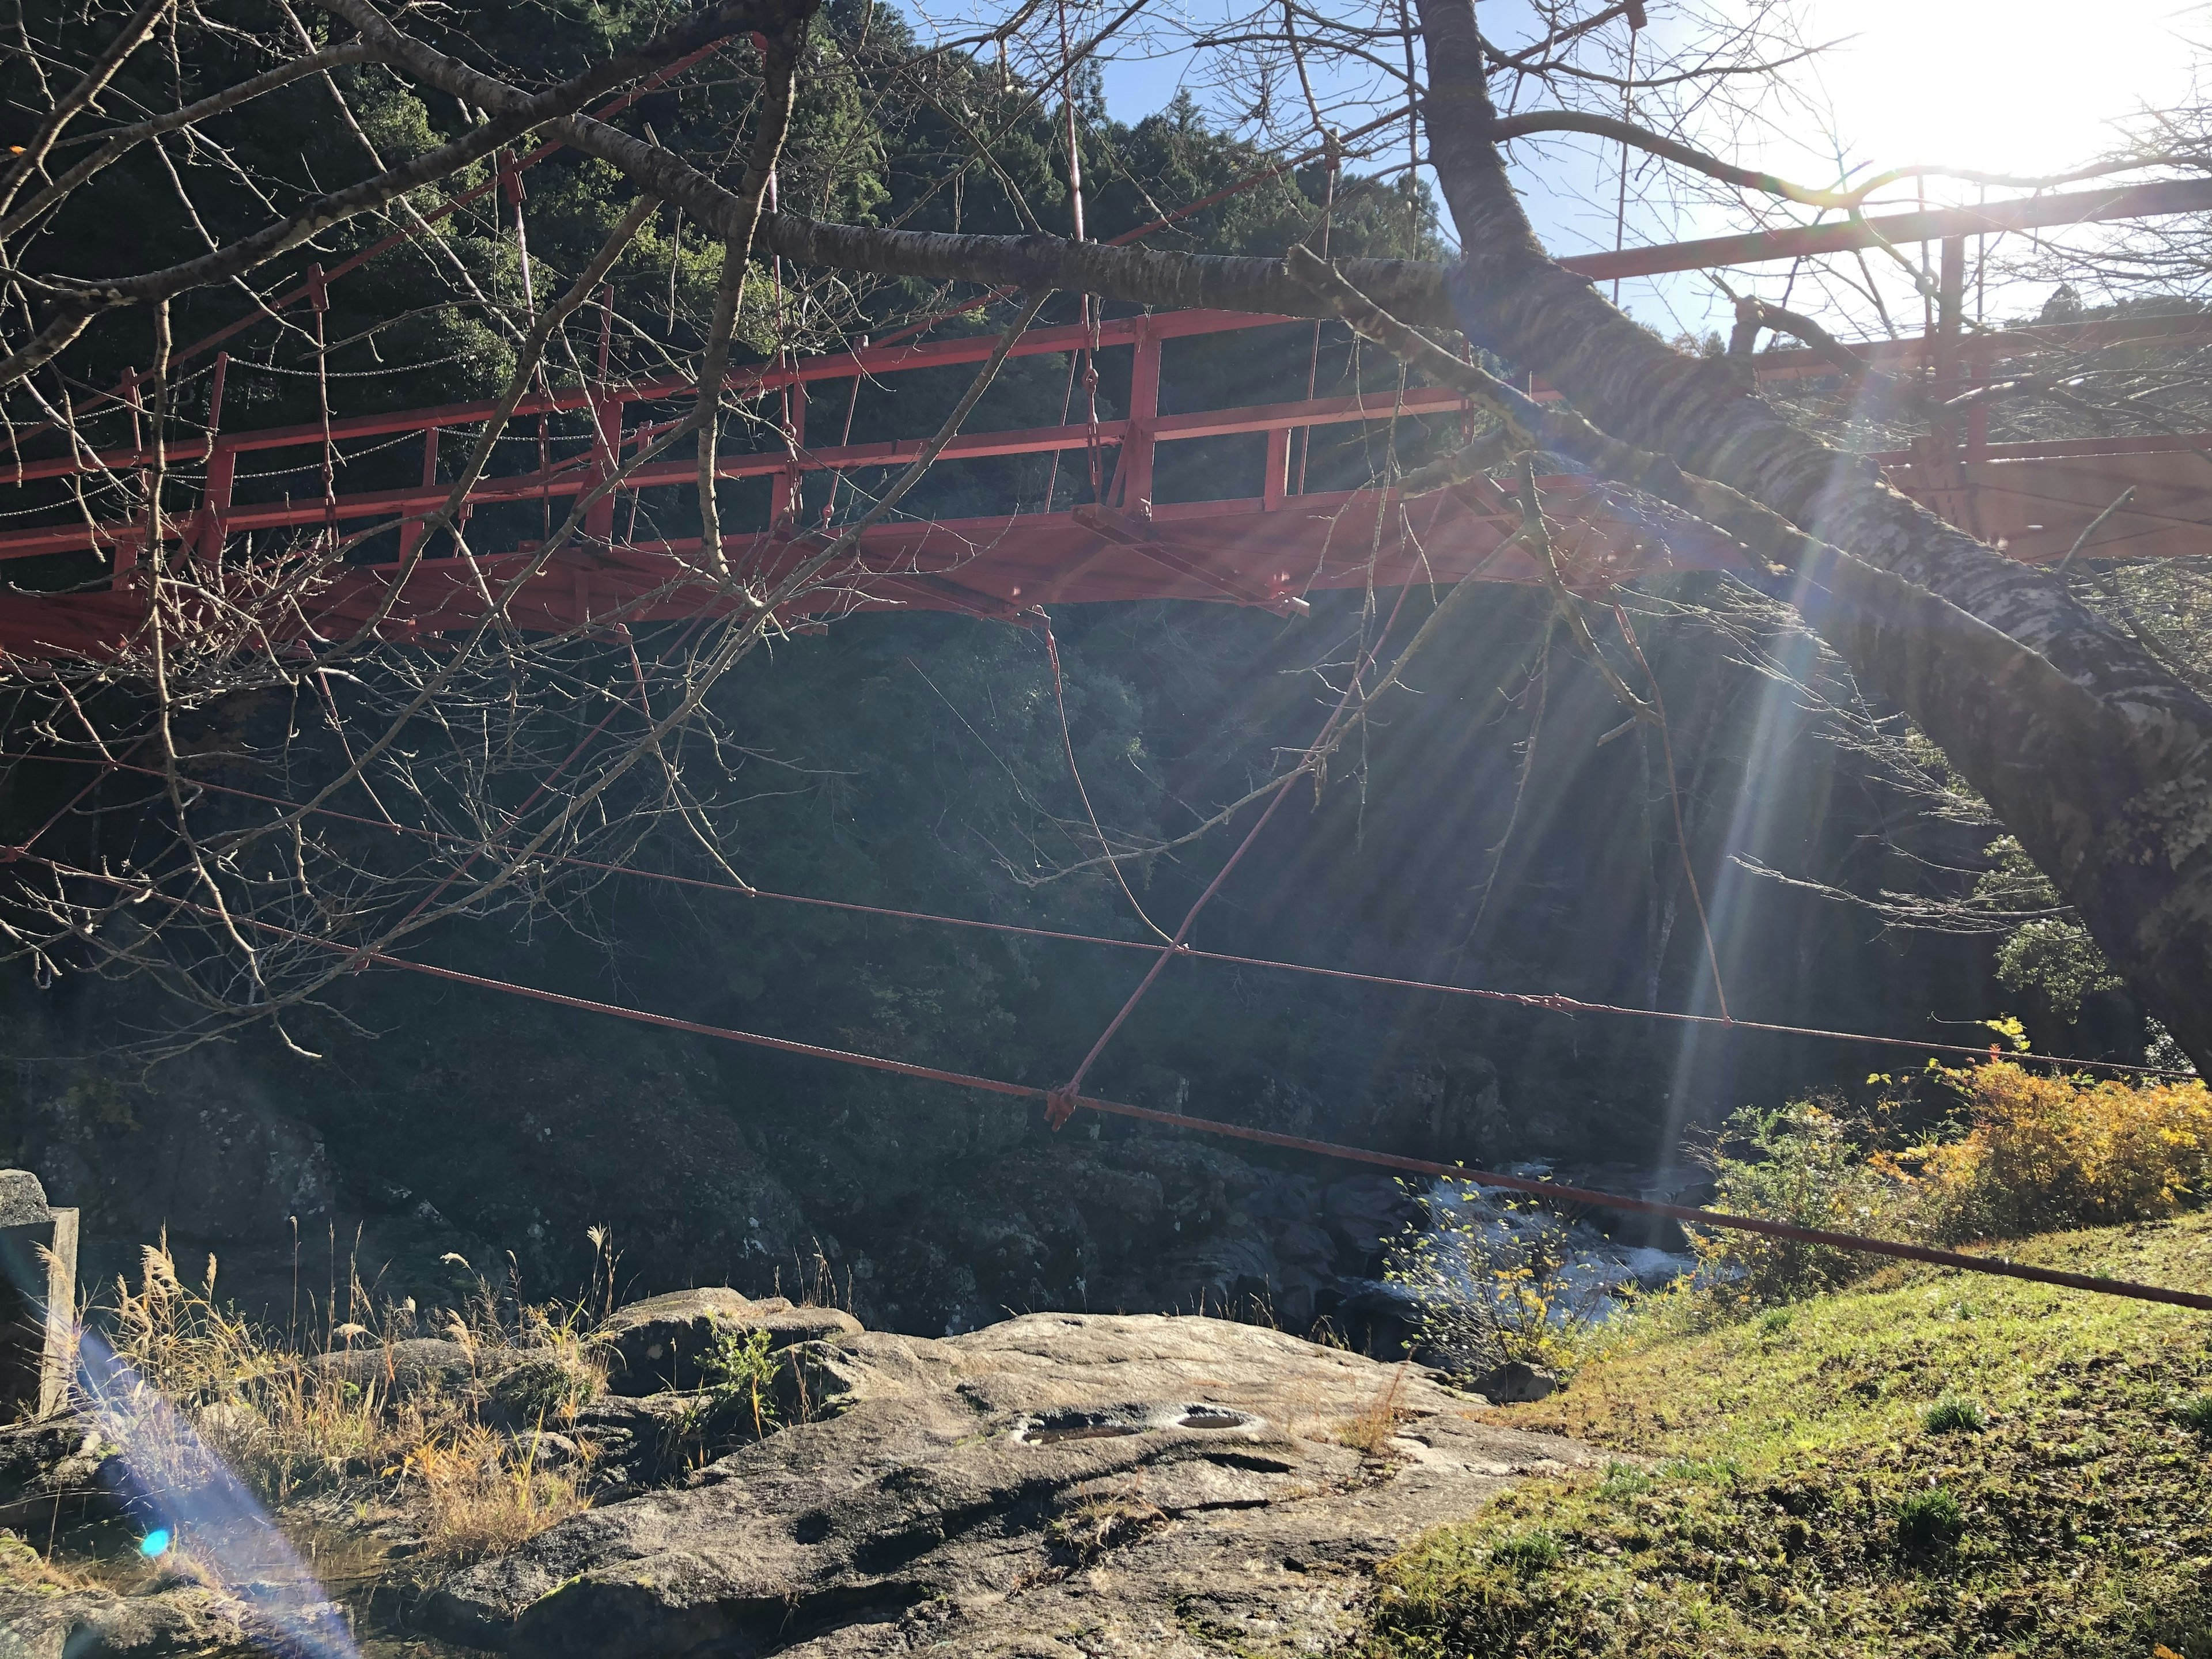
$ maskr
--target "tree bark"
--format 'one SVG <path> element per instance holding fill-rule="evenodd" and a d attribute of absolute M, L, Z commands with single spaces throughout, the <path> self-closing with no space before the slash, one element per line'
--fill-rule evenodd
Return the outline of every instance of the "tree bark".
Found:
<path fill-rule="evenodd" d="M 1716 367 L 1672 351 L 1545 255 L 1512 190 L 1498 148 L 1471 0 L 1418 0 L 1427 56 L 1430 149 L 1465 252 L 1451 283 L 1462 326 L 1478 342 L 1542 374 L 1601 428 L 1740 490 L 1826 541 L 1934 594 L 2049 661 L 2094 701 L 2008 696 L 1913 616 L 1802 597 L 1808 617 L 1877 694 L 1901 705 L 1982 793 L 2074 905 L 2116 968 L 2202 1069 L 2212 1068 L 2212 707 L 2115 628 L 2075 603 L 2053 578 L 2011 561 L 1919 507 L 1845 456 L 1790 426 Z"/>

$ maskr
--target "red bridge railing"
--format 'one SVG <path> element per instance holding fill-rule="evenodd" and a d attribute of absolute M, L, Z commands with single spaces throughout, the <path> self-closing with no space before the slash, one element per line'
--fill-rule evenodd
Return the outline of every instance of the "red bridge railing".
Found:
<path fill-rule="evenodd" d="M 1465 410 L 1454 393 L 1428 387 L 1161 415 L 1162 348 L 1170 341 L 1270 327 L 1292 319 L 1197 310 L 1033 331 L 1012 349 L 1021 357 L 1095 350 L 1128 355 L 1127 414 L 1115 420 L 960 434 L 942 461 L 1099 452 L 1103 499 L 1075 508 L 875 526 L 799 608 L 813 615 L 881 608 L 950 609 L 1007 618 L 1042 604 L 1176 597 L 1296 610 L 1307 592 L 1336 586 L 1536 577 L 1510 536 L 1518 512 L 1481 481 L 1407 502 L 1384 489 L 1304 491 L 1291 462 L 1301 433 L 1350 423 L 1451 418 Z M 470 541 L 475 568 L 433 545 L 386 603 L 433 512 L 451 490 L 438 480 L 441 439 L 465 437 L 492 412 L 482 401 L 246 432 L 221 428 L 226 360 L 216 361 L 207 433 L 157 458 L 187 510 L 165 513 L 161 534 L 175 566 L 212 597 L 264 592 L 267 566 L 350 537 L 368 548 L 294 591 L 275 622 L 281 642 L 345 634 L 380 611 L 394 637 L 464 628 L 481 617 L 485 594 L 538 558 L 543 541 L 516 534 L 511 517 Z M 1992 446 L 1978 410 L 1939 442 L 1878 458 L 1900 487 L 2023 560 L 2057 558 L 2124 487 L 2136 491 L 2098 538 L 2131 556 L 2212 551 L 2212 434 Z M 586 511 L 580 536 L 548 557 L 509 605 L 518 627 L 555 631 L 712 614 L 738 602 L 706 577 L 699 543 L 639 533 L 643 493 L 690 485 L 695 468 L 684 455 L 641 465 Z M 872 347 L 752 369 L 732 391 L 786 403 L 777 447 L 721 456 L 720 477 L 769 480 L 767 527 L 724 538 L 732 568 L 769 580 L 818 550 L 833 526 L 800 522 L 805 477 L 896 467 L 920 453 L 921 438 L 815 446 L 806 435 L 807 388 L 979 362 L 994 342 L 970 337 Z M 0 516 L 0 561 L 97 552 L 106 568 L 101 590 L 0 597 L 0 649 L 26 658 L 110 653 L 144 623 L 149 587 L 138 568 L 150 534 L 143 510 L 107 520 L 58 500 Z M 537 501 L 548 526 L 659 432 L 691 390 L 679 380 L 617 383 L 607 376 L 604 325 L 596 379 L 520 401 L 509 432 L 540 434 L 536 468 L 478 480 L 463 513 Z M 2190 210 L 2212 203 L 2212 180 L 2113 189 L 1574 260 L 1588 274 L 1659 270 L 1825 250 L 1835 238 L 1943 236 L 1948 270 L 1964 236 L 1996 229 Z M 1737 568 L 1741 553 L 1716 532 L 1575 476 L 1544 483 L 1569 580 L 1594 586 L 1663 569 Z M 2024 347 L 2212 337 L 2212 319 L 2188 317 L 2054 325 L 2010 334 L 1941 333 L 1856 349 L 1875 366 L 1957 387 L 1992 376 L 2003 356 Z M 1241 434 L 1261 436 L 1255 475 L 1213 477 L 1200 500 L 1155 500 L 1160 446 Z M 71 432 L 71 453 L 0 462 L 0 484 L 146 475 L 157 462 L 138 430 L 134 443 L 94 453 Z M 415 483 L 342 490 L 365 467 L 346 447 L 420 435 L 422 463 Z M 303 456 L 317 489 L 270 497 L 240 461 Z M 1809 351 L 1760 353 L 1760 375 L 1779 379 L 1832 371 Z M 122 388 L 137 428 L 134 386 Z"/>
<path fill-rule="evenodd" d="M 1293 319 L 1190 311 L 1080 325 L 1035 330 L 1014 347 L 1015 356 L 1063 355 L 1088 349 L 1129 352 L 1127 414 L 1097 422 L 961 434 L 939 462 L 1103 450 L 1110 483 L 1103 502 L 980 519 L 886 522 L 865 532 L 847 568 L 829 573 L 808 611 L 933 607 L 1006 617 L 1041 604 L 1167 596 L 1295 610 L 1305 592 L 1337 586 L 1455 580 L 1480 568 L 1494 580 L 1533 580 L 1536 571 L 1507 541 L 1518 514 L 1480 484 L 1403 504 L 1382 489 L 1297 493 L 1290 462 L 1295 433 L 1328 426 L 1459 415 L 1466 406 L 1456 394 L 1429 386 L 1163 416 L 1158 410 L 1162 348 L 1170 340 L 1267 327 Z M 299 608 L 298 632 L 331 635 L 368 616 L 422 530 L 403 521 L 443 506 L 451 486 L 437 480 L 441 435 L 479 428 L 492 405 L 468 403 L 256 431 L 213 433 L 191 449 L 169 448 L 167 469 L 200 474 L 198 507 L 164 517 L 164 543 L 197 580 L 220 586 L 238 560 L 240 538 L 272 536 L 278 551 L 388 525 L 382 560 L 335 568 Z M 612 620 L 649 622 L 715 611 L 733 600 L 706 578 L 699 542 L 637 536 L 639 492 L 690 484 L 696 474 L 687 457 L 647 463 L 587 510 L 581 538 L 556 554 L 510 606 L 519 626 L 566 630 Z M 739 573 L 768 580 L 820 547 L 824 530 L 797 522 L 805 476 L 897 466 L 920 453 L 921 439 L 816 447 L 806 441 L 805 387 L 980 362 L 994 342 L 971 337 L 858 350 L 757 369 L 732 388 L 740 398 L 793 391 L 786 447 L 721 456 L 719 477 L 770 480 L 769 527 L 725 538 L 724 556 Z M 76 517 L 0 532 L 0 560 L 100 550 L 112 558 L 111 592 L 0 601 L 0 645 L 23 655 L 101 649 L 143 610 L 136 570 L 149 536 L 143 514 L 106 524 Z M 688 385 L 676 380 L 579 386 L 521 400 L 515 418 L 586 413 L 592 434 L 530 472 L 482 478 L 468 495 L 468 508 L 538 501 L 561 514 L 664 428 L 653 410 L 689 397 Z M 1558 551 L 1578 580 L 1604 580 L 1663 565 L 1726 567 L 1737 562 L 1731 544 L 1692 525 L 1630 508 L 1585 478 L 1552 480 L 1547 499 L 1565 523 Z M 330 453 L 368 440 L 422 435 L 421 482 L 411 486 L 240 500 L 241 458 Z M 1240 434 L 1264 437 L 1258 472 L 1218 499 L 1154 503 L 1153 470 L 1161 445 Z M 461 561 L 419 560 L 388 620 L 398 634 L 464 627 L 480 613 L 482 590 Z M 157 459 L 145 446 L 20 463 L 0 476 L 23 483 L 90 472 L 144 473 Z M 538 552 L 536 541 L 476 551 L 489 581 Z"/>

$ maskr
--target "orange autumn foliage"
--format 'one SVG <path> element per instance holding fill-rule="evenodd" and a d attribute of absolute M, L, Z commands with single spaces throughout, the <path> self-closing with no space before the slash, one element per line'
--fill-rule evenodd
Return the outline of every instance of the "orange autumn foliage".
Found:
<path fill-rule="evenodd" d="M 1945 1239 L 2020 1236 L 2037 1231 L 2153 1218 L 2199 1200 L 2212 1184 L 2212 1093 L 2200 1079 L 2124 1081 L 2033 1073 L 2012 1060 L 1996 1060 L 1945 1073 L 1963 1100 L 1958 1134 L 1875 1161 L 1917 1187 L 1918 1219 L 1928 1232 Z"/>

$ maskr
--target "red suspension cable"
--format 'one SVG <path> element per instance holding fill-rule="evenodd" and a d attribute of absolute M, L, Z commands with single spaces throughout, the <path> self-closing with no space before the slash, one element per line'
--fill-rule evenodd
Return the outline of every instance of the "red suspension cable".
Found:
<path fill-rule="evenodd" d="M 1977 1060 L 1990 1057 L 1993 1045 L 1960 1044 L 1595 1002 L 1553 993 L 1522 993 L 1464 986 L 1199 949 L 1184 944 L 1176 952 L 1188 960 L 1302 975 L 1369 987 L 1468 999 L 1565 1015 L 1611 1015 L 1672 1024 L 1860 1044 Z M 1166 953 L 1168 945 L 874 905 L 793 893 L 541 851 L 534 856 L 550 864 L 732 896 L 832 910 L 902 922 L 948 927 L 1097 947 Z M 2185 1079 L 2196 1074 L 2173 1068 L 2022 1052 L 2003 1056 L 2018 1062 L 2120 1075 Z M 510 845 L 374 819 L 327 807 L 315 807 L 314 816 L 496 854 L 519 851 Z M 81 764 L 160 780 L 164 775 L 152 768 L 78 757 L 0 754 L 0 759 Z M 191 788 L 296 811 L 298 803 L 234 786 L 191 779 Z M 0 864 L 25 854 L 62 815 L 17 848 L 0 848 Z"/>
<path fill-rule="evenodd" d="M 582 1012 L 774 1051 L 1011 1097 L 1068 1106 L 1376 1167 L 1517 1192 L 1552 1201 L 1664 1217 L 1686 1224 L 1750 1232 L 1839 1249 L 2143 1301 L 2212 1312 L 2212 1296 L 2099 1276 L 2066 1273 L 2005 1260 L 1698 1208 L 1411 1158 L 1121 1103 L 672 1017 L 550 991 L 349 946 L 264 921 L 241 918 L 252 928 L 292 942 L 359 957 L 380 965 Z M 94 879 L 120 889 L 134 885 L 122 878 L 72 869 L 27 854 L 61 876 Z M 163 895 L 159 902 L 213 920 L 214 908 Z"/>

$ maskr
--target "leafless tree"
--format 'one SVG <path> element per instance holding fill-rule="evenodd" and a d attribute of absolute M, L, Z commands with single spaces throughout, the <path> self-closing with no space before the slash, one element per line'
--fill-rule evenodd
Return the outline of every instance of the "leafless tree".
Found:
<path fill-rule="evenodd" d="M 1527 456 L 1553 455 L 1715 525 L 1753 554 L 1770 595 L 1816 629 L 1867 692 L 1908 714 L 2051 878 L 2132 987 L 2201 1065 L 2212 1054 L 2212 709 L 2180 653 L 2083 591 L 2084 573 L 2031 570 L 1917 506 L 1837 447 L 1838 422 L 1761 396 L 1736 361 L 1666 345 L 1545 252 L 1520 202 L 1514 175 L 1563 144 L 1597 144 L 1620 155 L 1621 199 L 1726 198 L 1757 223 L 1796 210 L 1852 212 L 1936 168 L 1905 165 L 1847 186 L 1799 184 L 1734 163 L 1699 142 L 1708 112 L 1790 119 L 1777 71 L 1808 48 L 1781 8 L 1678 8 L 1663 29 L 1638 3 L 1540 3 L 1530 39 L 1488 39 L 1470 0 L 1320 11 L 1299 0 L 1264 6 L 1194 38 L 1201 85 L 1245 99 L 1255 137 L 1435 177 L 1461 252 L 1454 261 L 1205 256 L 1046 233 L 994 154 L 998 129 L 960 109 L 965 146 L 942 188 L 991 179 L 1031 228 L 1007 236 L 844 222 L 766 196 L 805 77 L 840 73 L 811 43 L 811 0 L 725 0 L 564 81 L 538 85 L 432 45 L 411 8 L 387 15 L 369 0 L 314 0 L 319 25 L 258 46 L 270 66 L 210 98 L 96 133 L 98 149 L 58 172 L 66 140 L 118 65 L 159 33 L 167 0 L 149 0 L 92 63 L 52 66 L 51 112 L 0 182 L 8 310 L 0 385 L 11 424 L 78 437 L 67 365 L 107 330 L 150 331 L 152 369 L 137 390 L 151 432 L 151 466 L 90 486 L 143 501 L 143 618 L 122 659 L 19 672 L 20 689 L 43 700 L 50 738 L 141 775 L 175 831 L 174 853 L 127 870 L 18 861 L 45 884 L 43 911 L 15 931 L 22 949 L 161 971 L 201 1003 L 208 1030 L 289 1007 L 441 917 L 522 902 L 666 821 L 714 843 L 714 803 L 696 794 L 685 754 L 718 741 L 707 697 L 722 675 L 805 608 L 863 524 L 895 510 L 935 453 L 926 450 L 845 527 L 799 538 L 799 555 L 767 577 L 727 557 L 712 483 L 724 424 L 759 417 L 726 396 L 727 369 L 760 260 L 792 273 L 782 343 L 831 338 L 872 284 L 896 280 L 1011 311 L 1000 355 L 1053 291 L 1152 307 L 1200 306 L 1340 319 L 1423 377 L 1463 390 L 1484 419 L 1470 450 L 1400 482 L 1407 493 L 1492 474 L 1522 499 L 1532 546 L 1545 532 Z M 517 581 L 474 560 L 455 493 L 415 534 L 409 559 L 449 554 L 482 589 L 476 620 L 455 635 L 416 640 L 376 614 L 351 637 L 278 651 L 274 618 L 343 565 L 343 538 L 210 567 L 181 557 L 170 489 L 191 436 L 182 428 L 167 317 L 182 296 L 265 280 L 334 226 L 375 214 L 411 230 L 443 187 L 524 140 L 563 144 L 621 175 L 637 205 L 558 300 L 513 315 L 455 272 L 455 303 L 477 304 L 512 342 L 514 372 L 469 465 L 481 473 L 524 389 L 572 357 L 562 326 L 658 207 L 721 250 L 712 319 L 682 368 L 696 395 L 539 543 L 540 562 L 583 535 L 587 510 L 640 465 L 688 444 L 697 459 L 700 537 L 684 582 L 713 592 L 696 627 L 651 661 L 603 623 L 590 638 L 533 638 L 505 605 Z M 157 270 L 58 275 L 40 236 L 74 189 L 135 149 L 203 131 L 275 86 L 365 63 L 471 113 L 465 131 L 339 188 L 276 200 L 258 228 Z M 217 742 L 222 702 L 245 689 L 327 704 L 345 763 L 259 812 L 202 832 L 204 778 L 184 757 Z M 1066 76 L 1115 39 L 1168 38 L 1139 1 L 1103 11 L 1024 2 L 994 25 L 950 30 L 879 81 L 939 98 L 934 64 L 1000 60 L 1034 106 L 1066 101 Z M 724 184 L 721 157 L 678 153 L 640 121 L 586 110 L 722 42 L 758 84 Z M 2201 135 L 2179 127 L 2064 176 L 2075 179 L 2203 171 Z M 1777 331 L 1832 353 L 1833 337 L 1786 305 L 1746 296 L 1735 358 Z M 2062 364 L 2022 369 L 2018 398 L 2058 410 L 2097 404 Z M 1559 389 L 1565 403 L 1540 405 L 1456 349 L 1461 338 Z M 1921 386 L 1896 386 L 1881 417 L 1910 428 L 1948 418 Z M 372 849 L 376 823 L 395 820 L 431 854 L 397 861 Z M 948 439 L 992 374 L 994 357 L 938 433 Z M 2000 191 L 2059 180 L 1953 173 Z"/>

